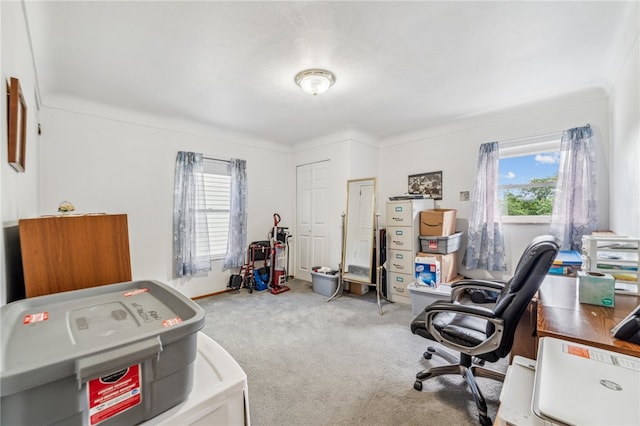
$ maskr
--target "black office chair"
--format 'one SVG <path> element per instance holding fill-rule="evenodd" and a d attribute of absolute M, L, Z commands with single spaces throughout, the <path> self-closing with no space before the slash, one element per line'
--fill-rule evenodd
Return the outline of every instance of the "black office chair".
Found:
<path fill-rule="evenodd" d="M 448 348 L 458 351 L 460 355 L 458 363 L 442 366 L 432 367 L 417 374 L 414 389 L 421 391 L 424 380 L 446 374 L 459 374 L 463 376 L 472 393 L 479 412 L 479 420 L 482 426 L 493 424 L 487 413 L 487 405 L 474 377 L 483 377 L 504 382 L 504 374 L 472 363 L 494 362 L 508 355 L 512 348 L 515 330 L 522 315 L 543 281 L 559 250 L 558 242 L 554 236 L 541 236 L 533 239 L 520 258 L 512 278 L 505 283 L 497 281 L 465 279 L 453 284 L 451 302 L 438 301 L 431 304 L 412 321 L 411 328 L 413 333 L 438 342 Z M 499 291 L 496 303 L 490 308 L 486 306 L 460 303 L 468 289 L 492 291 Z M 430 353 L 437 352 L 434 348 L 429 348 L 429 352 L 424 353 L 426 358 L 430 358 Z M 446 358 L 456 360 L 451 356 L 442 355 Z"/>

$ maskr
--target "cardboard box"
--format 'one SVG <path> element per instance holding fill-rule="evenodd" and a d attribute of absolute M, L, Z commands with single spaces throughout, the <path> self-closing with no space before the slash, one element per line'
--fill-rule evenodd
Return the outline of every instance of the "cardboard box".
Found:
<path fill-rule="evenodd" d="M 359 295 L 363 295 L 367 293 L 369 290 L 369 286 L 366 284 L 354 283 L 356 282 L 350 282 L 349 285 L 350 285 L 349 289 L 350 293 Z"/>
<path fill-rule="evenodd" d="M 599 305 L 609 307 L 614 307 L 615 295 L 615 279 L 609 274 L 605 274 L 596 272 L 578 271 L 578 286 L 579 302 L 588 304 Z"/>
<path fill-rule="evenodd" d="M 441 281 L 440 261 L 435 258 L 433 254 L 428 257 L 415 257 L 415 273 L 414 277 L 417 284 L 433 288 L 437 288 Z"/>
<path fill-rule="evenodd" d="M 438 254 L 418 252 L 417 257 L 422 258 L 435 258 L 440 264 L 440 277 L 442 283 L 448 283 L 452 281 L 456 278 L 457 274 L 457 252 L 446 254 Z"/>
<path fill-rule="evenodd" d="M 456 215 L 456 209 L 435 209 L 431 210 L 425 210 L 420 213 L 420 235 L 427 236 L 448 236 L 455 233 Z"/>

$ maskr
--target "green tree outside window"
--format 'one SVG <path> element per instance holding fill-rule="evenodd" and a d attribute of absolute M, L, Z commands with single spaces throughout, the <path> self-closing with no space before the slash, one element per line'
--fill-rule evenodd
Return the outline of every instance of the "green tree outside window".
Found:
<path fill-rule="evenodd" d="M 544 186 L 534 186 L 526 188 L 512 189 L 505 190 L 503 201 L 506 208 L 506 215 L 513 216 L 530 216 L 551 215 L 552 212 L 555 186 L 557 179 L 556 175 L 544 178 L 535 178 L 530 180 L 528 184 L 544 184 Z"/>

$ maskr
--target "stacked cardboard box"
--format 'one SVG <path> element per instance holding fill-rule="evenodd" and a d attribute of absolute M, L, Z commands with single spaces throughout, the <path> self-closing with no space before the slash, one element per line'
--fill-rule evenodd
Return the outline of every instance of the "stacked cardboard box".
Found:
<path fill-rule="evenodd" d="M 437 252 L 421 252 L 417 253 L 415 278 L 417 283 L 436 287 L 441 283 L 448 283 L 455 280 L 457 276 L 457 251 L 449 252 Z M 420 217 L 420 235 L 426 237 L 448 237 L 453 235 L 459 238 L 455 231 L 456 215 L 456 209 L 434 209 L 422 211 Z M 434 273 L 428 276 L 424 273 L 427 268 Z M 437 277 L 435 271 L 437 271 Z"/>
<path fill-rule="evenodd" d="M 432 209 L 428 210 L 422 211 L 420 217 L 420 236 L 448 236 L 455 233 L 456 213 L 456 209 Z"/>

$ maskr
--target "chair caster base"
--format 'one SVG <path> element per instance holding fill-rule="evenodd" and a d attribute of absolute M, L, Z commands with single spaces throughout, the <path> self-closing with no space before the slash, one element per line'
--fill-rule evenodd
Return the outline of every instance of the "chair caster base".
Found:
<path fill-rule="evenodd" d="M 414 384 L 414 389 L 418 391 L 422 391 L 423 387 L 423 385 L 421 381 L 415 381 Z"/>
<path fill-rule="evenodd" d="M 423 355 L 424 359 L 427 359 L 428 360 L 432 358 L 432 353 L 431 353 L 427 351 L 428 352 L 424 352 Z"/>

